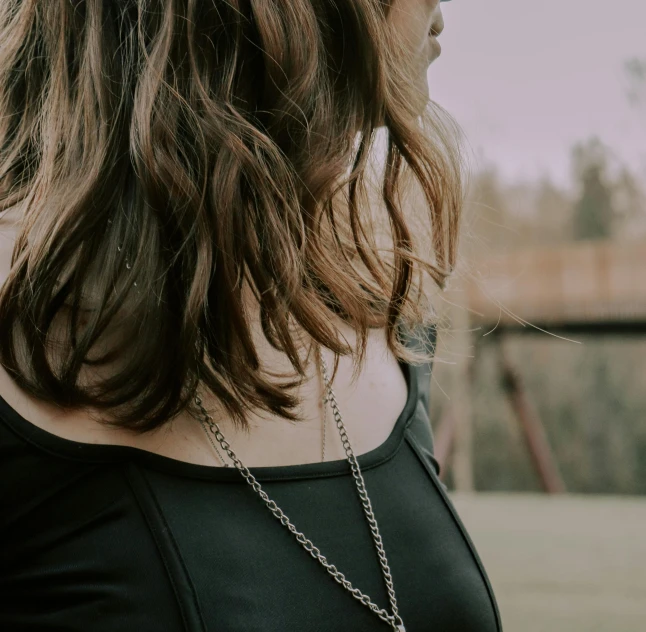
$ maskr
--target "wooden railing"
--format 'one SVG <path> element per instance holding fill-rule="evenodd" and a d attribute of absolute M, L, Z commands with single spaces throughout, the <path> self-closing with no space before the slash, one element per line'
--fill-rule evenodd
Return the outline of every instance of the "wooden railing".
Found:
<path fill-rule="evenodd" d="M 486 326 L 518 327 L 511 313 L 538 326 L 559 327 L 598 327 L 609 326 L 646 328 L 646 241 L 620 242 L 599 241 L 579 243 L 558 248 L 538 250 L 529 250 L 486 259 L 478 263 L 478 278 L 467 280 L 467 298 L 473 324 Z"/>

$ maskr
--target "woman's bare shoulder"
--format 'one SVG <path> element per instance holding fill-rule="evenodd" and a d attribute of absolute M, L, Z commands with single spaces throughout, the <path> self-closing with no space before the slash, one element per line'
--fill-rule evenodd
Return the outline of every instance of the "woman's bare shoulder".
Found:
<path fill-rule="evenodd" d="M 66 412 L 50 403 L 34 399 L 20 388 L 0 364 L 0 394 L 13 409 L 29 423 L 62 438 L 85 443 L 126 445 L 151 451 L 172 458 L 200 464 L 219 465 L 199 423 L 187 413 L 181 414 L 164 427 L 143 435 L 101 424 L 82 411 Z M 370 330 L 365 361 L 356 383 L 351 383 L 353 367 L 351 357 L 340 357 L 339 369 L 333 386 L 338 404 L 355 453 L 359 455 L 374 449 L 387 439 L 407 400 L 406 382 L 396 359 L 387 348 L 384 330 Z M 241 460 L 250 466 L 287 465 L 319 461 L 322 417 L 321 399 L 322 387 L 313 366 L 311 375 L 298 390 L 304 421 L 296 425 L 263 414 L 251 415 L 252 433 L 239 432 L 225 417 L 219 419 L 223 431 Z M 0 217 L 0 289 L 9 273 L 18 215 L 9 213 Z M 329 411 L 326 460 L 342 459 L 346 456 Z M 260 344 L 259 355 L 268 368 L 282 370 L 287 368 L 284 359 L 279 361 L 267 345 Z M 348 329 L 342 332 L 353 345 L 353 332 Z M 330 370 L 334 364 L 331 354 L 326 356 Z"/>
<path fill-rule="evenodd" d="M 0 364 L 0 394 L 13 409 L 28 422 L 58 437 L 83 443 L 130 446 L 179 460 L 202 465 L 221 466 L 200 425 L 189 413 L 183 413 L 163 427 L 140 436 L 126 429 L 109 427 L 94 420 L 83 411 L 63 412 L 50 403 L 34 399 L 20 389 Z M 366 361 L 356 382 L 351 384 L 352 364 L 350 358 L 342 358 L 333 389 L 355 454 L 360 455 L 373 450 L 386 441 L 405 405 L 408 394 L 405 378 L 395 358 L 387 353 L 377 338 L 368 345 Z M 236 430 L 226 418 L 217 419 L 221 428 L 236 454 L 249 467 L 293 465 L 320 461 L 322 412 L 319 386 L 313 382 L 304 383 L 301 395 L 304 420 L 298 424 L 291 424 L 280 418 L 268 418 L 266 414 L 251 416 L 252 431 L 248 433 Z M 347 457 L 328 408 L 327 423 L 326 460 L 341 460 Z"/>

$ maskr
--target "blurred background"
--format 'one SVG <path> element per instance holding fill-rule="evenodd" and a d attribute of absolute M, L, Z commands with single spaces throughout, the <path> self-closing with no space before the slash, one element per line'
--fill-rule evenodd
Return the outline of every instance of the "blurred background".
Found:
<path fill-rule="evenodd" d="M 433 378 L 431 416 L 442 479 L 480 554 L 496 592 L 506 631 L 646 631 L 646 3 L 641 0 L 566 0 L 560 3 L 529 0 L 455 0 L 442 6 L 446 27 L 441 37 L 443 54 L 429 69 L 430 96 L 455 117 L 467 137 L 471 176 L 458 275 L 441 303 L 449 326 L 441 335 Z"/>

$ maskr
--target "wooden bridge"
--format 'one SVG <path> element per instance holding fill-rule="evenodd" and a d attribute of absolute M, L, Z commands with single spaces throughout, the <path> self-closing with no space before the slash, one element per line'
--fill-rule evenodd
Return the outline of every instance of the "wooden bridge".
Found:
<path fill-rule="evenodd" d="M 473 490 L 472 440 L 470 402 L 470 385 L 473 367 L 478 360 L 478 347 L 483 344 L 496 344 L 503 387 L 526 442 L 528 454 L 547 493 L 561 493 L 567 491 L 546 437 L 543 426 L 518 368 L 514 367 L 506 350 L 505 340 L 511 335 L 551 332 L 627 335 L 646 334 L 646 241 L 618 242 L 599 241 L 579 243 L 551 249 L 529 250 L 490 258 L 478 263 L 478 276 L 467 280 L 457 293 L 456 301 L 461 304 L 452 317 L 453 336 L 471 362 L 460 367 L 454 378 L 452 403 L 443 413 L 435 432 L 436 455 L 444 473 L 452 465 L 457 491 Z"/>
<path fill-rule="evenodd" d="M 537 331 L 530 326 L 523 326 L 513 315 L 534 325 L 550 330 L 614 332 L 624 334 L 633 332 L 646 333 L 646 241 L 620 242 L 599 241 L 578 243 L 558 248 L 524 251 L 486 259 L 479 264 L 479 278 L 471 279 L 467 282 L 467 304 L 471 311 L 470 318 L 472 325 L 527 331 Z"/>

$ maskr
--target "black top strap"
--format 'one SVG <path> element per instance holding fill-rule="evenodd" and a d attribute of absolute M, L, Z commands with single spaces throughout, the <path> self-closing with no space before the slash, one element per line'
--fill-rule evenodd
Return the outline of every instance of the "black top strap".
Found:
<path fill-rule="evenodd" d="M 419 351 L 431 352 L 434 356 L 437 339 L 437 329 L 435 325 L 429 325 L 428 327 L 411 330 L 403 327 L 399 327 L 399 338 L 408 348 Z M 433 362 L 426 362 L 428 363 L 414 365 L 414 369 L 413 374 L 418 381 L 418 389 L 419 397 L 423 404 L 426 411 L 429 412 L 430 400 L 431 378 Z"/>

